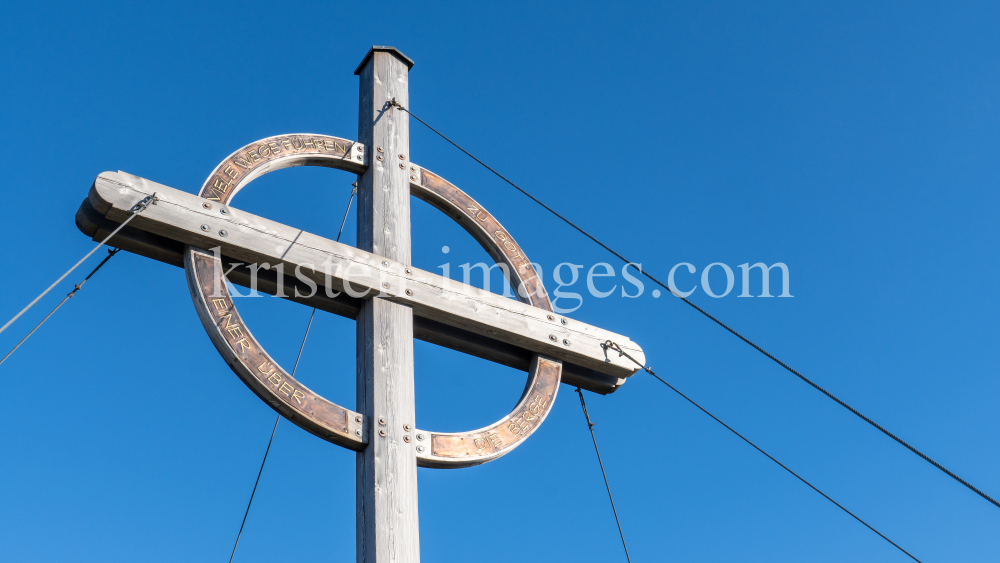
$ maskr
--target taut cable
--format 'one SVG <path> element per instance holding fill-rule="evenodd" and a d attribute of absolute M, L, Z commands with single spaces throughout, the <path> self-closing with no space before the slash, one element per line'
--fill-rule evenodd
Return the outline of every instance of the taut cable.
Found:
<path fill-rule="evenodd" d="M 155 193 L 144 198 L 130 209 L 131 215 L 104 239 L 31 302 L 4 325 L 0 329 L 0 334 L 16 321 L 21 316 L 31 308 L 62 281 L 72 272 L 90 257 L 96 251 L 103 246 L 132 220 L 139 213 L 145 210 L 149 205 L 154 204 L 158 199 Z"/>
<path fill-rule="evenodd" d="M 973 485 L 857 410 L 758 345 L 647 272 L 637 267 L 640 273 L 678 298 L 783 368 L 814 388 L 893 440 L 932 465 L 998 508 L 1000 503 Z M 446 141 L 487 169 L 508 184 L 619 259 L 627 264 L 637 265 L 532 195 L 485 163 L 401 105 L 393 98 L 390 105 L 404 111 Z"/>
<path fill-rule="evenodd" d="M 609 340 L 604 344 L 604 348 L 619 352 L 619 356 L 626 357 L 687 401 L 731 432 L 789 473 L 795 477 L 886 541 L 917 562 L 921 561 L 856 515 L 789 468 L 731 427 L 653 372 L 651 368 L 640 363 L 617 344 Z"/>
<path fill-rule="evenodd" d="M 592 439 L 599 464 L 608 494 L 610 503 L 622 542 L 627 561 L 630 563 L 630 559 L 622 529 L 613 498 L 608 480 L 601 457 L 593 428 L 595 424 L 591 421 L 581 389 L 577 387 L 576 391 L 579 396 L 583 412 L 585 416 Z"/>

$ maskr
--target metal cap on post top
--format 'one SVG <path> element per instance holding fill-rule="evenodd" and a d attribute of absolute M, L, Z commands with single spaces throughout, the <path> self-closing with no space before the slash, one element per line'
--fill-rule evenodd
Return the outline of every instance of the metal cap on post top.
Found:
<path fill-rule="evenodd" d="M 355 71 L 354 75 L 359 75 L 370 57 L 377 51 L 388 52 L 395 56 L 406 65 L 408 70 L 411 69 L 414 64 L 413 60 L 412 60 L 396 48 L 391 46 L 378 46 L 376 45 L 371 48 L 360 63 Z"/>

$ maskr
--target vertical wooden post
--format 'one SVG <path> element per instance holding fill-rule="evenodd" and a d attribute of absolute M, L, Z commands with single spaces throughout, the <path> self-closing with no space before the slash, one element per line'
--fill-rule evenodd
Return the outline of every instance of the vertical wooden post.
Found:
<path fill-rule="evenodd" d="M 357 454 L 357 563 L 419 563 L 419 542 L 416 453 L 414 442 L 403 440 L 415 426 L 412 311 L 410 307 L 375 297 L 365 301 L 357 319 L 357 410 L 371 420 L 368 448 Z M 413 62 L 393 47 L 372 47 L 354 74 L 360 75 L 359 141 L 366 146 L 370 162 L 368 170 L 358 179 L 358 247 L 397 263 L 410 264 L 410 203 L 408 172 L 409 158 L 408 114 L 390 107 L 388 102 L 394 98 L 408 108 L 408 72 Z"/>

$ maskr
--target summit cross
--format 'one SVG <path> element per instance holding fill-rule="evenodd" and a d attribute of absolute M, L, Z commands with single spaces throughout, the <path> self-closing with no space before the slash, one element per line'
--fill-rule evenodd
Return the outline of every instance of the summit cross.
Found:
<path fill-rule="evenodd" d="M 607 342 L 615 342 L 639 362 L 644 362 L 643 351 L 626 337 L 555 314 L 541 280 L 522 249 L 494 217 L 461 189 L 410 161 L 409 115 L 392 103 L 408 108 L 408 74 L 414 63 L 393 47 L 372 47 L 354 73 L 360 77 L 358 141 L 317 134 L 277 135 L 246 145 L 225 159 L 210 175 L 197 196 L 122 172 L 106 172 L 97 177 L 76 218 L 80 230 L 98 241 L 126 219 L 135 202 L 156 193 L 156 202 L 127 226 L 108 244 L 184 268 L 195 308 L 214 345 L 230 367 L 254 393 L 291 422 L 328 441 L 356 451 L 357 561 L 361 563 L 415 563 L 419 561 L 417 467 L 460 468 L 492 461 L 511 451 L 539 427 L 551 409 L 561 382 L 602 393 L 612 392 L 638 369 L 629 359 L 608 351 Z M 356 320 L 356 410 L 349 410 L 323 398 L 292 377 L 264 350 L 240 317 L 226 282 L 257 289 Z M 446 433 L 418 429 L 414 403 L 414 337 L 529 372 L 527 384 L 511 413 L 490 426 L 466 432 Z M 357 249 L 231 207 L 235 194 L 257 177 L 274 170 L 301 165 L 337 168 L 358 174 Z M 410 195 L 434 205 L 470 233 L 500 266 L 516 294 L 516 301 L 411 266 Z"/>

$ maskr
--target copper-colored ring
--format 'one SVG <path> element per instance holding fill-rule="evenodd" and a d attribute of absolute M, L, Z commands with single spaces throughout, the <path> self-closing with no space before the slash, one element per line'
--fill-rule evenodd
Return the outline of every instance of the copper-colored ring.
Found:
<path fill-rule="evenodd" d="M 309 432 L 350 449 L 361 450 L 367 446 L 366 421 L 361 415 L 337 405 L 314 393 L 294 379 L 267 355 L 242 321 L 221 278 L 222 268 L 215 256 L 206 250 L 188 246 L 185 253 L 185 269 L 195 305 L 203 324 L 216 346 L 239 377 L 260 397 L 282 415 Z M 495 459 L 511 451 L 538 427 L 550 411 L 558 390 L 562 366 L 561 361 L 535 354 L 532 358 L 525 390 L 513 411 L 495 424 L 475 431 L 460 433 L 438 433 L 413 429 L 421 440 L 429 441 L 430 447 L 417 452 L 418 465 L 447 468 L 475 465 Z M 271 137 L 242 147 L 221 163 L 205 182 L 200 196 L 227 205 L 236 193 L 254 179 L 271 171 L 298 165 L 331 167 L 361 173 L 367 166 L 352 160 L 352 153 L 363 153 L 363 147 L 352 141 L 323 135 L 294 134 Z M 464 227 L 498 263 L 505 265 L 505 274 L 521 301 L 552 312 L 551 303 L 532 265 L 506 230 L 484 209 L 464 192 L 431 172 L 411 165 L 411 194 L 433 205 Z"/>

